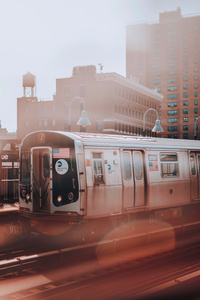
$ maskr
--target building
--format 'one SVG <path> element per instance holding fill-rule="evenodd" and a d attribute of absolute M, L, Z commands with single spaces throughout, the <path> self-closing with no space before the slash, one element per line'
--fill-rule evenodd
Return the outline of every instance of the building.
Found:
<path fill-rule="evenodd" d="M 56 79 L 56 92 L 53 101 L 38 101 L 34 94 L 28 95 L 24 91 L 24 96 L 17 99 L 18 105 L 17 121 L 18 126 L 17 130 L 19 139 L 23 137 L 28 133 L 37 130 L 51 129 L 50 130 L 82 131 L 106 133 L 142 134 L 143 120 L 144 113 L 150 108 L 153 108 L 147 113 L 145 123 L 146 134 L 151 135 L 151 131 L 155 124 L 157 117 L 155 111 L 159 110 L 159 105 L 164 97 L 161 94 L 146 87 L 132 80 L 115 73 L 96 73 L 96 66 L 82 66 L 73 68 L 73 75 L 69 78 Z M 85 106 L 91 125 L 86 128 L 80 127 L 77 123 Z M 33 76 L 27 73 L 25 76 L 29 77 L 25 85 L 30 87 Z"/>
<path fill-rule="evenodd" d="M 150 88 L 155 88 L 165 96 L 161 106 L 161 123 L 164 130 L 163 137 L 194 139 L 195 120 L 200 114 L 200 99 L 199 95 L 200 75 L 200 15 L 196 15 L 184 17 L 181 14 L 181 9 L 178 7 L 176 11 L 164 12 L 159 14 L 159 22 L 155 23 L 135 24 L 127 25 L 126 34 L 126 74 L 127 78 L 138 78 L 140 83 Z"/>

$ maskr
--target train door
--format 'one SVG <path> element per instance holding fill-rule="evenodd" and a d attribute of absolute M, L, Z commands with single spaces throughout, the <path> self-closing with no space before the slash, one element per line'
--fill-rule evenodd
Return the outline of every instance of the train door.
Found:
<path fill-rule="evenodd" d="M 37 212 L 42 211 L 46 212 L 50 212 L 51 189 L 50 178 L 50 173 L 52 157 L 52 152 L 50 148 L 32 148 L 31 151 L 31 168 L 32 172 L 31 173 L 32 191 L 33 207 L 33 211 Z"/>
<path fill-rule="evenodd" d="M 191 199 L 194 200 L 200 200 L 200 153 L 194 152 L 190 152 L 189 156 L 190 170 L 191 191 Z"/>
<path fill-rule="evenodd" d="M 122 154 L 122 158 L 123 180 L 123 198 L 124 208 L 126 209 L 135 207 L 134 206 L 134 181 L 133 177 L 132 158 L 131 151 L 123 151 Z"/>
<path fill-rule="evenodd" d="M 123 194 L 124 208 L 126 209 L 143 206 L 145 205 L 145 193 L 144 176 L 143 157 L 141 151 L 127 151 L 127 150 L 122 152 L 122 158 L 123 180 Z"/>
<path fill-rule="evenodd" d="M 144 206 L 145 204 L 145 193 L 144 186 L 145 188 L 144 181 L 144 172 L 143 161 L 143 157 L 141 151 L 132 151 L 133 167 L 134 178 L 135 184 L 134 183 L 135 191 L 135 207 Z"/>

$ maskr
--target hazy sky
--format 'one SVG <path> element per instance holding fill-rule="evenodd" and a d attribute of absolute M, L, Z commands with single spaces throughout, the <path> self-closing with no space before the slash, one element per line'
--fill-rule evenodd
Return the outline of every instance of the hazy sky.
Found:
<path fill-rule="evenodd" d="M 36 76 L 36 96 L 40 99 L 49 98 L 51 99 L 56 90 L 56 78 L 71 77 L 73 66 L 90 65 L 96 65 L 98 70 L 98 63 L 103 64 L 103 72 L 116 72 L 125 76 L 126 27 L 128 23 L 135 22 L 158 21 L 160 12 L 175 10 L 180 6 L 182 15 L 195 14 L 200 14 L 200 0 L 79 0 L 0 0 L 0 114 L 0 119 L 3 127 L 7 128 L 9 132 L 17 130 L 17 97 L 23 96 L 22 81 L 22 76 L 29 71 Z"/>

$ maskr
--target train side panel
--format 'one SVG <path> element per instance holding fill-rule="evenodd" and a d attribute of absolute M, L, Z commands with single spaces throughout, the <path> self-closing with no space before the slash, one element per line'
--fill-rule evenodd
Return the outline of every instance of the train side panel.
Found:
<path fill-rule="evenodd" d="M 86 169 L 87 191 L 87 217 L 98 216 L 103 216 L 121 214 L 122 212 L 122 182 L 121 173 L 120 158 L 120 154 L 118 149 L 113 149 L 111 150 L 103 148 L 89 148 L 85 150 Z"/>
<path fill-rule="evenodd" d="M 147 193 L 149 208 L 167 207 L 169 206 L 171 207 L 190 203 L 190 178 L 189 174 L 188 153 L 185 151 L 154 151 L 152 150 L 147 152 L 146 159 L 147 172 L 148 180 L 148 186 Z"/>

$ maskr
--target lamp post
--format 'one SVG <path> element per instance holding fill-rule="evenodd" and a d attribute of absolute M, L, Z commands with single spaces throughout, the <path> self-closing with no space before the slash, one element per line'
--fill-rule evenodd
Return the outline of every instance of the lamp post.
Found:
<path fill-rule="evenodd" d="M 196 123 L 197 121 L 200 117 L 200 116 L 196 118 L 195 121 L 195 126 L 194 137 L 195 141 L 197 137 L 196 134 Z"/>
<path fill-rule="evenodd" d="M 143 118 L 143 136 L 145 136 L 145 119 L 147 112 L 151 110 L 155 112 L 156 112 L 157 116 L 157 120 L 156 120 L 154 128 L 153 127 L 152 132 L 154 132 L 159 133 L 164 131 L 160 124 L 159 116 L 157 110 L 153 109 L 154 108 L 150 108 L 146 111 L 145 112 Z"/>
<path fill-rule="evenodd" d="M 68 130 L 65 131 L 70 131 L 71 119 L 71 106 L 72 102 L 76 100 L 80 100 L 83 104 L 83 111 L 81 112 L 81 116 L 77 123 L 77 125 L 78 125 L 82 126 L 85 130 L 82 131 L 86 131 L 86 127 L 87 125 L 91 125 L 91 123 L 87 116 L 86 105 L 86 104 L 83 98 L 76 96 L 78 97 L 74 97 L 68 104 L 68 121 L 65 122 L 65 129 L 66 129 L 68 125 Z"/>

